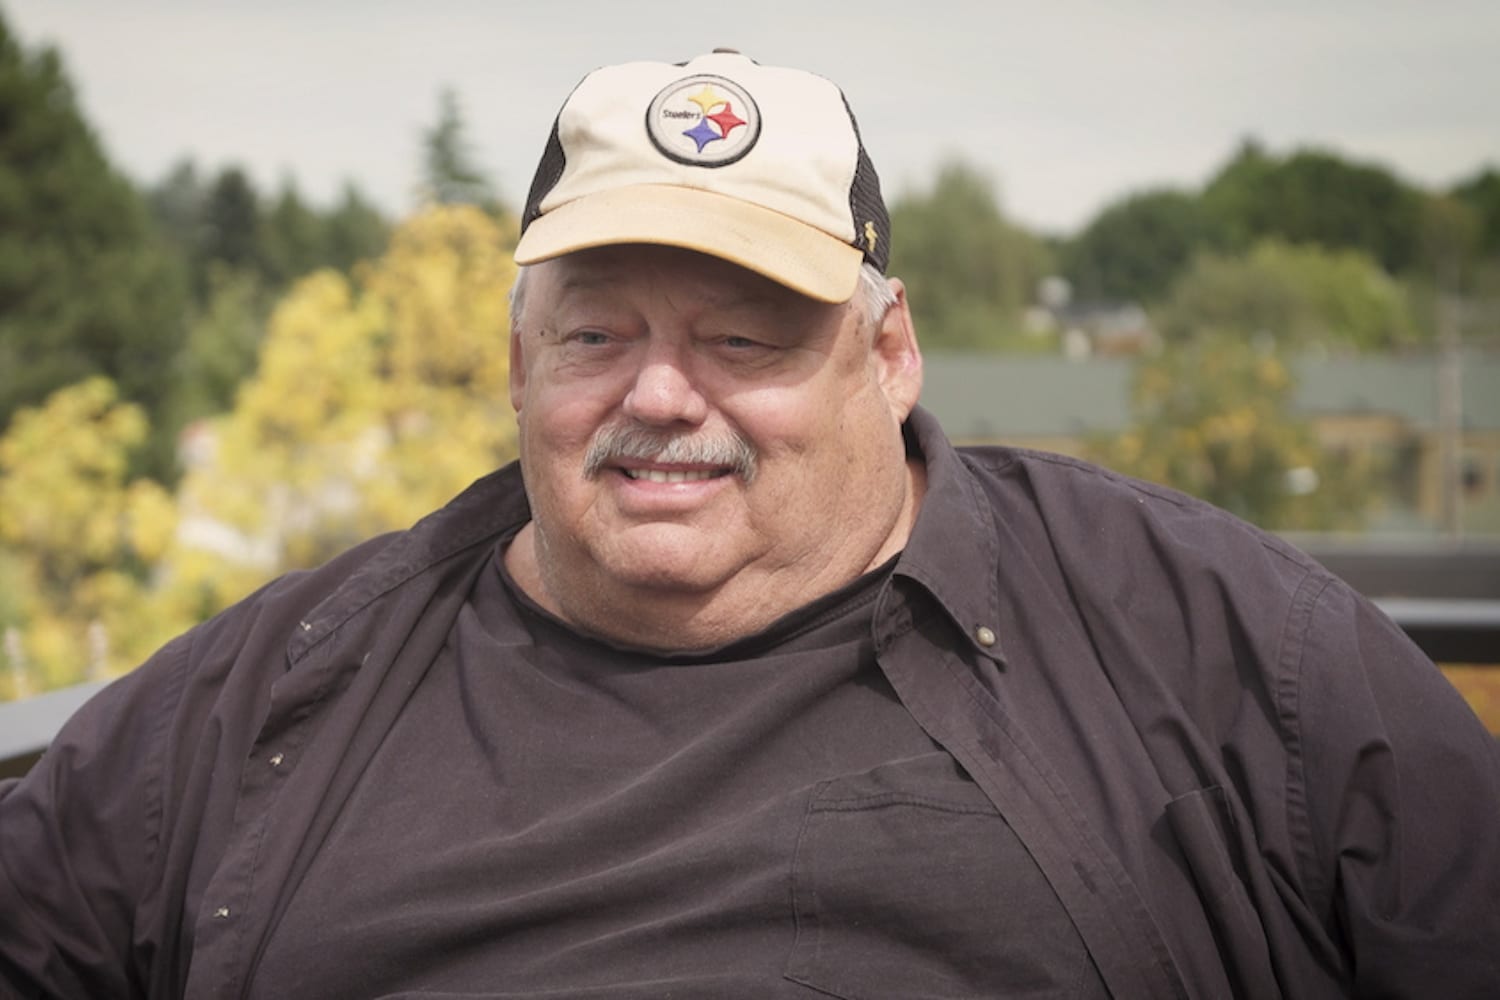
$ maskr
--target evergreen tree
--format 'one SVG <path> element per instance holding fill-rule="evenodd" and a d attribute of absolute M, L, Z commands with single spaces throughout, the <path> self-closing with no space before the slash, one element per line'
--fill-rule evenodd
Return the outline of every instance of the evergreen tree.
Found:
<path fill-rule="evenodd" d="M 499 203 L 492 184 L 475 159 L 457 95 L 450 87 L 440 92 L 438 120 L 423 136 L 424 164 L 422 198 L 425 202 L 440 204 L 468 204 L 477 206 L 494 215 L 499 213 Z"/>
<path fill-rule="evenodd" d="M 99 373 L 111 377 L 125 398 L 142 404 L 155 430 L 145 464 L 163 475 L 171 466 L 172 432 L 159 419 L 171 387 L 165 377 L 184 337 L 184 297 L 180 272 L 154 235 L 141 197 L 107 162 L 99 144 L 81 116 L 58 54 L 46 48 L 29 55 L 0 19 L 0 428 L 19 406 L 38 403 L 54 390 Z"/>
<path fill-rule="evenodd" d="M 260 198 L 247 174 L 240 167 L 228 167 L 221 172 L 209 189 L 203 208 L 200 252 L 205 263 L 220 263 L 229 267 L 263 274 L 265 267 L 265 255 L 261 245 Z"/>
<path fill-rule="evenodd" d="M 273 201 L 262 201 L 244 170 L 234 166 L 220 170 L 209 183 L 204 183 L 196 166 L 185 159 L 148 192 L 148 201 L 158 227 L 190 277 L 193 301 L 187 336 L 174 370 L 178 386 L 169 409 L 173 426 L 230 409 L 239 383 L 252 374 L 272 306 L 297 280 L 329 266 L 348 274 L 357 262 L 376 258 L 383 252 L 388 236 L 388 224 L 351 183 L 345 186 L 341 202 L 326 214 L 304 201 L 293 179 L 287 178 Z"/>
<path fill-rule="evenodd" d="M 257 194 L 251 181 L 240 167 L 225 168 L 206 184 L 193 161 L 183 160 L 147 193 L 147 201 L 158 228 L 181 260 L 190 278 L 197 306 L 206 310 L 227 269 L 253 277 L 273 299 L 295 280 L 324 266 L 347 272 L 359 261 L 379 257 L 389 237 L 389 223 L 352 183 L 346 183 L 336 206 L 324 211 L 304 200 L 293 178 L 287 178 L 275 198 L 267 204 Z"/>
<path fill-rule="evenodd" d="M 260 227 L 262 259 L 268 283 L 277 287 L 285 287 L 298 278 L 327 264 L 325 221 L 302 200 L 293 181 L 287 179 L 274 203 L 261 219 Z"/>
<path fill-rule="evenodd" d="M 325 264 L 349 273 L 358 262 L 375 258 L 384 252 L 390 237 L 390 225 L 381 213 L 368 202 L 353 183 L 346 183 L 339 203 L 324 219 L 324 246 L 326 255 Z"/>
<path fill-rule="evenodd" d="M 203 239 L 203 213 L 207 192 L 194 163 L 188 158 L 177 163 L 160 183 L 146 192 L 147 206 L 163 237 L 185 259 L 192 260 L 198 258 Z"/>

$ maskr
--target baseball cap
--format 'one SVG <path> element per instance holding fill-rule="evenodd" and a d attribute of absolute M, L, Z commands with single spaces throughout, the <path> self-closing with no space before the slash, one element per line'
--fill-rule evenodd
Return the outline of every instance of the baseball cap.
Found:
<path fill-rule="evenodd" d="M 635 62 L 598 69 L 583 78 L 560 109 L 527 198 L 515 260 L 527 265 L 591 247 L 628 243 L 664 244 L 702 252 L 736 263 L 817 300 L 842 303 L 853 296 L 863 261 L 884 272 L 889 254 L 889 219 L 877 178 L 844 95 L 830 80 L 798 69 L 763 66 L 732 50 L 718 50 L 683 63 Z"/>

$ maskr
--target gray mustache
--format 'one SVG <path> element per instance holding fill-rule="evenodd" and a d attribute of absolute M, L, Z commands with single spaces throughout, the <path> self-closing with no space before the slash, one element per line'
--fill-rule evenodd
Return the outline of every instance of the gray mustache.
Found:
<path fill-rule="evenodd" d="M 727 467 L 747 483 L 753 481 L 758 466 L 755 447 L 742 437 L 733 433 L 717 436 L 689 436 L 631 424 L 616 424 L 602 429 L 595 435 L 585 456 L 584 476 L 594 479 L 609 462 L 626 459 L 674 464 L 690 464 Z"/>

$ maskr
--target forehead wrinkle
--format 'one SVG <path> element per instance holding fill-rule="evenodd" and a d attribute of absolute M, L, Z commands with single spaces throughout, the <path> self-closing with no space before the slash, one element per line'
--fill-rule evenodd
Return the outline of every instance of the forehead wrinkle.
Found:
<path fill-rule="evenodd" d="M 672 255 L 650 253 L 622 257 L 613 252 L 618 248 L 601 248 L 572 255 L 554 272 L 552 292 L 559 299 L 573 294 L 623 298 L 640 289 L 680 315 L 699 314 L 707 311 L 745 315 L 767 315 L 782 323 L 804 317 L 799 326 L 812 324 L 817 307 L 824 306 L 759 274 L 713 258 L 702 258 L 709 263 L 700 269 L 674 267 L 674 256 L 698 257 L 702 255 L 673 250 Z"/>
<path fill-rule="evenodd" d="M 582 266 L 564 269 L 562 274 L 555 278 L 555 290 L 564 292 L 585 291 L 621 284 L 623 280 L 617 270 L 603 267 L 592 266 Z"/>

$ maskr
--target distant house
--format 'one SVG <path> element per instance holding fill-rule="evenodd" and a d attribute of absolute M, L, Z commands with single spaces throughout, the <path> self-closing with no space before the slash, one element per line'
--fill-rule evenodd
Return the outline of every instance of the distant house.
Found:
<path fill-rule="evenodd" d="M 1077 300 L 1070 281 L 1057 274 L 1042 279 L 1037 288 L 1037 303 L 1026 312 L 1025 325 L 1032 333 L 1048 333 L 1056 335 L 1064 356 L 1072 361 L 1091 357 L 1131 357 L 1153 349 L 1160 341 L 1146 311 L 1139 303 L 1131 301 Z"/>

